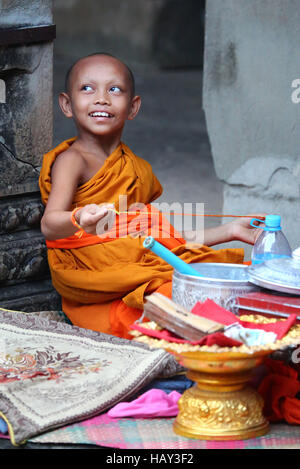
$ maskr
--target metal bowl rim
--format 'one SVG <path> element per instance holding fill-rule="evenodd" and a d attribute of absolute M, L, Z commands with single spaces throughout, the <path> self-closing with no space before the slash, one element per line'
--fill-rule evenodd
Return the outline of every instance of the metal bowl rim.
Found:
<path fill-rule="evenodd" d="M 180 280 L 197 280 L 197 284 L 203 281 L 206 283 L 221 283 L 227 285 L 232 284 L 236 286 L 238 285 L 242 286 L 250 285 L 252 284 L 247 279 L 241 280 L 226 279 L 207 277 L 202 276 L 200 277 L 181 273 L 175 269 L 174 270 L 173 276 Z M 248 266 L 241 264 L 219 263 L 196 263 L 199 264 L 208 264 L 212 266 L 218 266 L 233 267 L 237 269 L 246 269 L 247 271 Z"/>

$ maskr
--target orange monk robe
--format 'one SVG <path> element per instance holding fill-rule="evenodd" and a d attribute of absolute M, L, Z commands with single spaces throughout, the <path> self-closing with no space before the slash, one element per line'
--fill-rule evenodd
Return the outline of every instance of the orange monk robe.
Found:
<path fill-rule="evenodd" d="M 63 310 L 74 324 L 86 328 L 114 334 L 119 336 L 128 337 L 128 327 L 142 314 L 144 295 L 162 289 L 169 297 L 173 268 L 164 261 L 143 247 L 144 236 L 100 237 L 85 234 L 80 238 L 75 235 L 61 240 L 47 241 L 48 251 L 48 259 L 53 285 L 62 297 Z M 127 208 L 136 203 L 149 204 L 162 194 L 162 187 L 153 173 L 149 163 L 133 154 L 125 144 L 121 143 L 107 159 L 101 169 L 87 182 L 77 188 L 72 208 L 92 203 L 112 203 L 119 211 L 119 197 L 127 196 Z M 230 249 L 214 250 L 205 246 L 200 249 L 186 249 L 184 240 L 165 219 L 154 217 L 154 223 L 157 233 L 156 239 L 186 262 L 214 262 L 241 263 L 243 259 L 243 249 Z M 40 187 L 43 203 L 46 205 L 51 188 L 51 168 L 57 155 L 69 148 L 75 139 L 71 139 L 64 142 L 44 156 L 40 177 Z M 145 214 L 140 225 L 143 233 L 143 221 L 148 220 Z M 124 228 L 120 217 L 120 232 Z M 151 209 L 151 205 L 147 205 L 147 211 Z"/>

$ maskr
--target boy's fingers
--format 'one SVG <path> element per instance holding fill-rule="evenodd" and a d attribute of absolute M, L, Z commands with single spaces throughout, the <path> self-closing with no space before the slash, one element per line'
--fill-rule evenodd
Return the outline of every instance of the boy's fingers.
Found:
<path fill-rule="evenodd" d="M 108 213 L 108 209 L 105 207 L 101 207 L 97 210 L 96 215 L 99 217 L 101 217 L 107 214 Z"/>
<path fill-rule="evenodd" d="M 116 213 L 110 210 L 107 214 L 99 219 L 96 226 L 96 232 L 98 236 L 100 236 L 111 230 L 114 225 L 115 221 Z"/>
<path fill-rule="evenodd" d="M 87 214 L 87 217 L 85 221 L 88 224 L 94 224 L 98 222 L 100 220 L 105 218 L 108 214 L 108 212 L 106 211 L 98 211 L 97 213 L 93 214 Z"/>

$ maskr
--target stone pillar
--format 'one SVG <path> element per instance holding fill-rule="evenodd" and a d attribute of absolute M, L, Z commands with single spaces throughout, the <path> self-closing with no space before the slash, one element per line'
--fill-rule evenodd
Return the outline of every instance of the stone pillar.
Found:
<path fill-rule="evenodd" d="M 299 62 L 300 9 L 298 0 L 223 0 L 222 5 L 214 0 L 206 0 L 206 24 L 203 101 L 212 152 L 217 175 L 224 183 L 224 200 L 223 213 L 247 214 L 251 213 L 275 213 L 281 215 L 283 229 L 293 249 L 300 246 L 299 230 L 300 224 L 300 213 L 299 209 L 300 195 L 299 187 L 300 164 L 299 154 L 300 106 L 295 96 L 297 83 L 293 80 L 300 78 Z"/>
<path fill-rule="evenodd" d="M 40 167 L 43 154 L 51 148 L 52 142 L 52 81 L 53 41 L 55 34 L 55 27 L 52 23 L 52 0 L 2 0 L 0 6 L 0 175 L 0 306 L 11 309 L 20 309 L 26 311 L 55 308 L 59 306 L 59 298 L 52 288 L 49 273 L 44 239 L 40 231 L 40 221 L 43 209 L 40 199 L 38 180 Z"/>

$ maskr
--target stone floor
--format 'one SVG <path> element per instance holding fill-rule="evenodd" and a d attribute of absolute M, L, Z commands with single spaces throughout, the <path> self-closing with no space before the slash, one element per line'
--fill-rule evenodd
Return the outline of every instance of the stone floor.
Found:
<path fill-rule="evenodd" d="M 124 140 L 133 150 L 137 154 L 150 162 L 156 174 L 164 187 L 164 193 L 158 201 L 188 203 L 205 203 L 205 212 L 214 213 L 221 213 L 222 207 L 222 184 L 216 177 L 212 160 L 202 105 L 202 72 L 198 70 L 188 70 L 166 71 L 159 70 L 154 67 L 136 64 L 134 71 L 136 76 L 137 92 L 142 98 L 142 108 L 137 118 L 128 124 L 125 130 Z M 72 60 L 69 56 L 55 56 L 54 70 L 54 145 L 65 139 L 75 135 L 75 130 L 71 121 L 63 116 L 57 104 L 57 97 L 63 86 L 65 73 Z M 79 449 L 87 448 L 83 445 L 43 445 L 29 443 L 23 447 L 15 449 Z M 0 449 L 14 449 L 8 440 L 0 440 Z M 220 220 L 208 218 L 204 226 L 214 226 Z"/>

